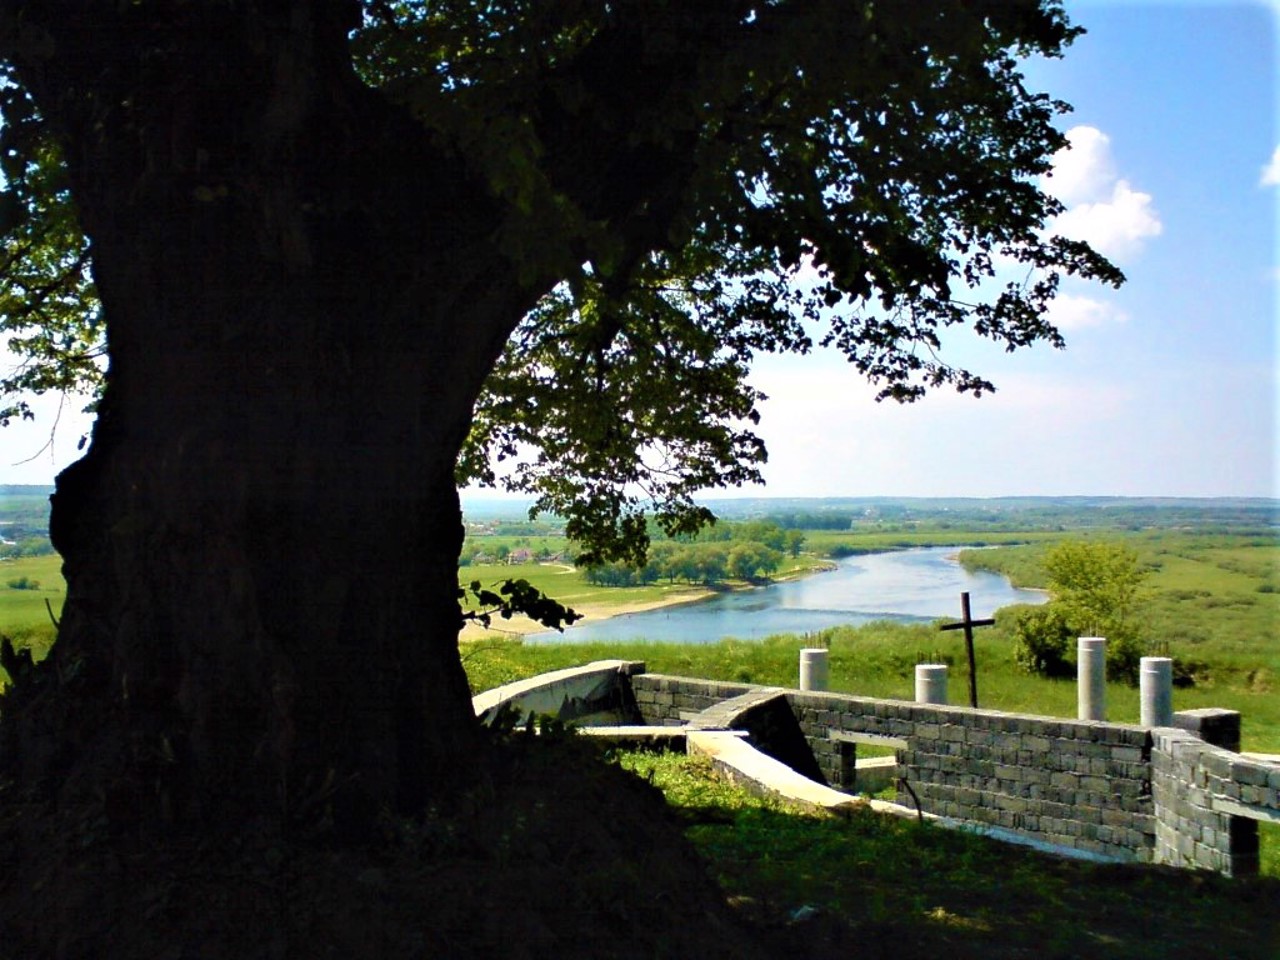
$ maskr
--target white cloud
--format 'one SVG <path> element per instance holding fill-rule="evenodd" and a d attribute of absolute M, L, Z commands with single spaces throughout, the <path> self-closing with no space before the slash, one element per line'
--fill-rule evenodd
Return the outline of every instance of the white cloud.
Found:
<path fill-rule="evenodd" d="M 1109 198 L 1095 203 L 1081 203 L 1072 207 L 1056 218 L 1053 224 L 1054 233 L 1074 240 L 1083 240 L 1108 257 L 1117 258 L 1131 257 L 1141 251 L 1144 240 L 1162 234 L 1163 226 L 1150 194 L 1133 190 L 1127 180 L 1117 180 Z"/>
<path fill-rule="evenodd" d="M 1052 159 L 1052 171 L 1046 176 L 1042 185 L 1046 191 L 1067 205 L 1098 200 L 1107 193 L 1110 186 L 1117 178 L 1109 137 L 1094 127 L 1078 126 L 1067 132 L 1068 145 L 1055 153 Z"/>
<path fill-rule="evenodd" d="M 1083 296 L 1067 294 L 1059 294 L 1052 303 L 1048 312 L 1048 320 L 1061 330 L 1067 332 L 1127 322 L 1129 316 L 1113 305 L 1102 301 Z"/>
<path fill-rule="evenodd" d="M 1052 172 L 1044 178 L 1043 187 L 1067 206 L 1067 210 L 1052 222 L 1052 231 L 1061 236 L 1087 242 L 1100 252 L 1116 260 L 1137 255 L 1146 240 L 1162 233 L 1163 226 L 1151 195 L 1134 189 L 1128 180 L 1119 177 L 1111 150 L 1109 137 L 1094 127 L 1078 126 L 1067 132 L 1068 146 L 1054 154 Z"/>
<path fill-rule="evenodd" d="M 1263 168 L 1259 183 L 1260 186 L 1280 186 L 1280 146 L 1277 146 L 1268 164 Z"/>

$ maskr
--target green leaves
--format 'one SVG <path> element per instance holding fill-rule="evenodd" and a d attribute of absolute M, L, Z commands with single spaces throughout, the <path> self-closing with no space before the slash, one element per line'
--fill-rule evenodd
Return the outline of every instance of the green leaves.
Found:
<path fill-rule="evenodd" d="M 0 193 L 0 331 L 10 351 L 22 358 L 17 368 L 0 379 L 0 427 L 19 417 L 32 417 L 26 395 L 50 392 L 98 395 L 105 361 L 104 327 L 89 269 L 89 250 L 76 216 L 62 158 L 26 94 L 9 80 L 0 78 L 0 167 L 3 171 L 3 189 Z"/>
<path fill-rule="evenodd" d="M 486 359 L 511 334 L 482 391 L 456 473 L 461 482 L 499 483 L 537 497 L 537 509 L 560 514 L 590 560 L 638 560 L 647 548 L 646 512 L 672 534 L 692 530 L 709 518 L 693 499 L 703 489 L 758 483 L 767 452 L 754 430 L 762 397 L 747 379 L 761 352 L 806 352 L 817 342 L 837 350 L 887 398 L 906 402 L 942 385 L 981 395 L 995 388 L 980 372 L 954 367 L 941 350 L 949 328 L 965 327 L 1010 349 L 1064 342 L 1045 315 L 1065 276 L 1118 285 L 1121 272 L 1084 244 L 1044 236 L 1045 225 L 1062 207 L 1036 185 L 1065 139 L 1053 124 L 1067 106 L 1025 86 L 1018 58 L 1060 55 L 1079 32 L 1051 0 L 917 3 L 913 0 L 654 3 L 650 0 L 380 0 L 363 4 L 364 20 L 341 49 L 370 93 L 441 155 L 460 162 L 487 202 L 478 236 L 510 266 L 519 290 L 503 302 L 516 316 L 484 317 L 467 346 Z M 100 384 L 104 332 L 61 158 L 32 103 L 10 78 L 0 88 L 0 163 L 6 182 L 0 197 L 0 324 L 27 362 L 0 386 L 7 391 L 94 390 Z M 358 209 L 364 183 L 343 184 L 340 205 Z M 0 420 L 27 412 L 20 399 L 0 413 Z M 459 214 L 440 196 L 439 222 Z M 435 222 L 422 235 L 449 237 Z"/>
<path fill-rule="evenodd" d="M 509 579 L 498 584 L 496 591 L 485 587 L 476 579 L 466 587 L 459 587 L 458 598 L 464 608 L 472 604 L 479 609 L 464 610 L 463 618 L 489 627 L 495 614 L 506 620 L 518 614 L 525 615 L 548 628 L 563 631 L 564 627 L 581 619 L 581 615 L 547 596 L 523 579 Z"/>
<path fill-rule="evenodd" d="M 1066 105 L 1025 88 L 1014 55 L 1058 55 L 1077 34 L 1056 4 L 875 3 L 851 17 L 849 3 L 742 5 L 710 2 L 645 17 L 646 4 L 580 5 L 576 38 L 533 66 L 503 63 L 546 89 L 529 115 L 547 185 L 581 214 L 576 246 L 584 266 L 526 316 L 486 386 L 458 475 L 536 494 L 539 509 L 563 515 L 591 561 L 640 558 L 647 543 L 640 517 L 647 508 L 676 529 L 698 522 L 692 498 L 698 489 L 757 482 L 766 453 L 752 430 L 760 398 L 746 378 L 760 351 L 808 351 L 813 340 L 843 352 L 856 372 L 880 386 L 880 397 L 908 402 L 941 385 L 980 395 L 996 387 L 979 373 L 951 366 L 940 350 L 946 328 L 964 326 L 1013 350 L 1041 342 L 1064 345 L 1045 313 L 1065 274 L 1118 285 L 1123 275 L 1086 246 L 1043 236 L 1044 224 L 1060 207 L 1035 184 L 1064 140 L 1052 123 Z M 618 83 L 646 67 L 646 103 L 636 103 Z M 502 6 L 512 36 L 533 25 L 515 23 L 516 6 Z M 692 73 L 673 58 L 696 41 Z M 1012 264 L 1020 280 L 1001 283 L 999 264 Z"/>
<path fill-rule="evenodd" d="M 459 479 L 495 482 L 538 496 L 537 510 L 565 517 L 567 536 L 585 545 L 582 563 L 613 559 L 641 562 L 648 540 L 644 514 L 652 509 L 668 534 L 694 531 L 709 519 L 709 513 L 692 502 L 698 489 L 758 481 L 764 446 L 751 431 L 760 394 L 746 383 L 747 359 L 756 351 L 803 339 L 793 320 L 764 300 L 775 288 L 764 283 L 736 290 L 714 275 L 700 274 L 699 247 L 690 246 L 681 258 L 655 257 L 639 268 L 625 298 L 614 297 L 593 273 L 554 291 L 529 315 L 508 344 L 477 405 L 472 435 L 460 461 Z M 774 323 L 762 322 L 755 305 Z M 508 461 L 514 469 L 496 473 Z"/>
<path fill-rule="evenodd" d="M 1098 636 L 1107 638 L 1107 668 L 1109 677 L 1136 685 L 1140 660 L 1147 647 L 1135 615 L 1143 599 L 1148 571 L 1139 564 L 1136 553 L 1121 543 L 1071 540 L 1060 543 L 1049 550 L 1042 561 L 1053 597 L 1050 606 L 1059 610 L 1078 635 Z"/>
<path fill-rule="evenodd" d="M 1078 627 L 1105 636 L 1129 623 L 1147 577 L 1147 571 L 1140 566 L 1135 552 L 1120 543 L 1072 540 L 1060 543 L 1046 553 L 1043 563 L 1054 599 L 1064 607 L 1070 620 Z"/>

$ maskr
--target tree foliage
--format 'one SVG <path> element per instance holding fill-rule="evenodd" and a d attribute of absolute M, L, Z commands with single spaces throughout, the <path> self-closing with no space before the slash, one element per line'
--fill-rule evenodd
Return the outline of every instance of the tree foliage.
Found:
<path fill-rule="evenodd" d="M 1137 615 L 1143 598 L 1143 587 L 1147 573 L 1132 550 L 1117 542 L 1068 540 L 1049 548 L 1041 562 L 1049 581 L 1051 602 L 1022 612 L 1014 623 L 1015 660 L 1030 672 L 1046 676 L 1070 676 L 1073 670 L 1069 657 L 1076 637 L 1097 636 L 1107 639 L 1107 668 L 1110 678 L 1135 684 L 1146 644 Z"/>
<path fill-rule="evenodd" d="M 20 363 L 0 380 L 0 426 L 16 418 L 32 419 L 29 397 L 49 392 L 96 395 L 100 385 L 105 348 L 101 315 L 90 273 L 90 250 L 78 223 L 60 150 L 26 92 L 15 82 L 11 69 L 0 68 L 0 167 L 4 188 L 0 195 L 0 339 Z"/>
<path fill-rule="evenodd" d="M 1127 629 L 1132 622 L 1147 574 L 1134 551 L 1119 542 L 1068 540 L 1051 547 L 1042 560 L 1053 598 L 1077 627 L 1100 636 L 1108 636 L 1107 630 Z"/>
<path fill-rule="evenodd" d="M 1073 644 L 1077 634 L 1058 605 L 1052 604 L 1026 608 L 1019 611 L 1013 623 L 1014 661 L 1028 673 L 1053 678 L 1066 678 L 1074 675 L 1075 669 L 1070 659 Z"/>
<path fill-rule="evenodd" d="M 1011 350 L 1040 341 L 1063 344 L 1044 313 L 1064 274 L 1120 283 L 1120 272 L 1081 243 L 1044 235 L 1044 223 L 1061 208 L 1036 185 L 1065 139 L 1052 123 L 1066 105 L 1026 87 L 1018 62 L 1029 55 L 1058 56 L 1079 32 L 1053 2 L 743 2 L 660 3 L 649 0 L 370 1 L 350 9 L 345 53 L 361 82 L 425 129 L 440 152 L 463 163 L 501 213 L 492 241 L 530 284 L 548 289 L 511 335 L 475 406 L 474 424 L 458 462 L 458 481 L 498 484 L 535 495 L 538 509 L 558 513 L 594 559 L 639 560 L 649 542 L 642 514 L 652 508 L 666 533 L 690 532 L 709 518 L 692 498 L 702 488 L 758 482 L 767 451 L 754 431 L 763 397 L 747 380 L 753 359 L 764 352 L 807 352 L 818 343 L 840 351 L 887 398 L 907 402 L 942 384 L 978 395 L 994 389 L 979 373 L 953 366 L 940 355 L 947 328 L 964 325 Z M 53 136 L 13 72 L 4 84 L 3 315 L 26 364 L 5 392 L 93 388 L 104 339 L 88 271 L 92 253 L 80 233 Z M 7 49 L 29 60 L 39 32 L 18 30 L 20 3 L 9 3 Z M 169 15 L 146 3 L 134 6 L 134 29 Z M 1020 278 L 1006 283 L 1000 263 L 1015 264 Z"/>

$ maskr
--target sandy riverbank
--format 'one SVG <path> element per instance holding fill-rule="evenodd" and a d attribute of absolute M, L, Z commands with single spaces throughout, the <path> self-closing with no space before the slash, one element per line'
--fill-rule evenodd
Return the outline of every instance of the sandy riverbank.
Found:
<path fill-rule="evenodd" d="M 719 590 L 703 587 L 692 587 L 664 598 L 633 602 L 576 604 L 571 597 L 557 598 L 583 616 L 585 621 L 594 622 L 618 616 L 697 603 L 714 596 L 725 589 L 736 590 L 753 590 L 769 584 L 750 585 L 738 584 L 727 588 L 723 586 Z M 460 642 L 464 643 L 505 637 L 516 638 L 535 633 L 544 632 L 546 628 L 527 617 L 518 616 L 506 621 L 496 616 L 488 629 L 476 623 L 468 623 L 460 634 Z M 835 562 L 825 562 L 822 566 L 790 571 L 772 579 L 771 583 L 784 582 L 819 573 L 827 572 L 836 568 Z M 575 568 L 565 565 L 562 572 L 572 572 Z"/>
<path fill-rule="evenodd" d="M 677 596 L 655 600 L 624 603 L 596 604 L 567 604 L 587 621 L 593 622 L 617 616 L 685 605 L 700 602 L 715 595 L 716 591 L 708 589 L 692 589 Z M 464 643 L 505 637 L 516 638 L 535 633 L 544 632 L 546 628 L 527 617 L 518 616 L 506 621 L 496 616 L 490 627 L 486 628 L 476 623 L 468 623 L 460 633 L 460 642 Z"/>

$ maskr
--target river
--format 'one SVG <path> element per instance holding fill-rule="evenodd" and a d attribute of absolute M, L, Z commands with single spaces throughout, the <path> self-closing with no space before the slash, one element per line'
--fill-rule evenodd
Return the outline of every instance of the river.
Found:
<path fill-rule="evenodd" d="M 929 622 L 939 618 L 960 619 L 960 593 L 970 592 L 973 617 L 988 617 L 999 607 L 1021 603 L 1042 603 L 1046 598 L 1042 592 L 1013 588 L 1005 577 L 985 572 L 969 573 L 954 558 L 962 546 L 920 548 L 840 559 L 835 570 L 752 590 L 724 593 L 696 603 L 580 623 L 564 631 L 532 634 L 525 641 L 566 642 L 655 640 L 684 643 L 709 643 L 725 638 L 759 639 L 778 633 L 808 633 L 843 624 L 857 625 L 878 620 Z"/>

